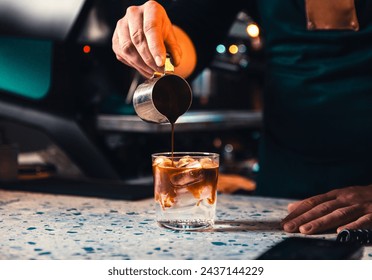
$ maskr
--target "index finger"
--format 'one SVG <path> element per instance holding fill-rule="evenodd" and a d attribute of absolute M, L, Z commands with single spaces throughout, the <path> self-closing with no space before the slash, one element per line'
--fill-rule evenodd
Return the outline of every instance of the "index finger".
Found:
<path fill-rule="evenodd" d="M 150 9 L 145 9 L 144 12 L 144 22 L 143 20 L 144 31 L 146 38 L 148 47 L 151 54 L 156 63 L 159 67 L 164 65 L 164 63 L 166 56 L 166 49 L 164 41 L 165 39 L 164 32 L 167 27 L 163 25 L 169 23 L 165 22 L 166 14 L 164 10 L 161 6 L 151 3 L 151 0 L 148 4 L 154 6 Z"/>
<path fill-rule="evenodd" d="M 145 26 L 143 25 L 145 20 L 145 15 L 141 13 L 141 8 L 136 6 L 132 6 L 127 9 L 127 14 L 126 14 L 128 25 L 128 29 L 129 33 L 126 38 L 130 38 L 131 42 L 136 50 L 136 59 L 141 58 L 142 63 L 153 69 L 153 71 L 158 71 L 157 66 L 153 57 L 149 49 L 149 48 L 145 32 Z M 155 15 L 152 15 L 152 18 L 148 21 L 155 21 Z M 148 8 L 143 7 L 144 11 Z"/>

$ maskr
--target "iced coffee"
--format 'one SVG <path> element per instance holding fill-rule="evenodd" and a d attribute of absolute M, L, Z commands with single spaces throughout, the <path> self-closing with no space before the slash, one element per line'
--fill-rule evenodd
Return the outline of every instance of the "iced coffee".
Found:
<path fill-rule="evenodd" d="M 218 172 L 219 164 L 219 155 L 214 153 L 189 153 L 178 152 L 174 153 L 160 153 L 152 155 L 152 164 L 154 179 L 154 187 L 156 206 L 157 222 L 168 228 L 179 230 L 196 230 L 213 226 L 216 209 Z"/>

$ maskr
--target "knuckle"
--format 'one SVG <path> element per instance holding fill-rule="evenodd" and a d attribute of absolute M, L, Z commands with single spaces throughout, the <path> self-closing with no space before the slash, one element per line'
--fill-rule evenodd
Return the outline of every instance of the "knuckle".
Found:
<path fill-rule="evenodd" d="M 159 23 L 156 21 L 146 21 L 144 24 L 144 32 L 146 33 L 153 30 L 158 28 L 159 27 Z"/>
<path fill-rule="evenodd" d="M 329 213 L 333 210 L 331 208 L 328 204 L 324 203 L 322 205 L 321 203 L 318 207 L 318 211 L 319 209 L 320 213 L 324 214 Z"/>
<path fill-rule="evenodd" d="M 360 201 L 362 198 L 359 193 L 355 192 L 349 192 L 342 196 L 342 200 L 349 203 L 357 201 Z"/>
<path fill-rule="evenodd" d="M 332 212 L 336 215 L 337 215 L 338 218 L 342 219 L 347 217 L 348 215 L 348 211 L 344 208 L 340 208 L 335 210 Z"/>
<path fill-rule="evenodd" d="M 351 204 L 356 201 L 361 201 L 363 198 L 359 191 L 357 187 L 352 186 L 341 190 L 335 190 L 337 191 L 336 196 L 338 200 L 347 204 Z"/>
<path fill-rule="evenodd" d="M 132 47 L 132 43 L 130 41 L 126 41 L 122 43 L 121 43 L 119 47 L 121 53 L 125 54 L 130 53 L 130 51 Z"/>
<path fill-rule="evenodd" d="M 121 56 L 117 54 L 116 55 L 116 59 L 123 62 L 123 60 Z"/>
<path fill-rule="evenodd" d="M 126 15 L 132 14 L 136 14 L 138 11 L 138 7 L 136 6 L 130 6 L 128 7 L 127 7 L 126 11 Z"/>
<path fill-rule="evenodd" d="M 310 198 L 306 200 L 302 203 L 306 206 L 313 207 L 315 207 L 317 205 L 317 201 L 313 198 Z"/>
<path fill-rule="evenodd" d="M 123 28 L 123 26 L 124 26 L 126 22 L 124 18 L 122 18 L 118 20 L 116 24 L 116 30 Z"/>
<path fill-rule="evenodd" d="M 160 9 L 163 7 L 156 2 L 158 1 L 148 1 L 143 5 L 147 8 L 152 9 Z"/>
<path fill-rule="evenodd" d="M 145 37 L 142 29 L 138 29 L 136 30 L 131 34 L 131 38 L 134 45 L 138 45 L 142 43 L 144 41 Z"/>

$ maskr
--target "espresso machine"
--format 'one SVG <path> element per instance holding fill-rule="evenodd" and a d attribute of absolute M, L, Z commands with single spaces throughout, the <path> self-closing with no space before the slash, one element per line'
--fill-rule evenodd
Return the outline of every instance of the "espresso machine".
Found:
<path fill-rule="evenodd" d="M 111 49 L 111 37 L 117 20 L 122 17 L 126 7 L 142 1 L 112 1 L 67 0 L 63 1 L 25 0 L 0 0 L 0 153 L 5 150 L 18 158 L 13 163 L 0 156 L 0 161 L 7 166 L 15 165 L 16 177 L 0 176 L 0 188 L 8 189 L 107 197 L 113 198 L 136 199 L 152 195 L 151 154 L 155 152 L 170 151 L 170 124 L 153 124 L 145 122 L 136 115 L 132 103 L 132 94 L 143 79 L 137 72 L 117 61 Z M 236 55 L 216 53 L 216 58 L 211 65 L 194 80 L 190 81 L 193 91 L 193 100 L 189 111 L 178 119 L 175 128 L 175 149 L 181 151 L 205 151 L 221 153 L 221 171 L 232 172 L 253 177 L 261 123 L 260 87 L 261 69 L 258 63 L 247 64 L 247 52 Z M 249 38 L 241 38 L 239 30 L 245 26 L 247 19 L 244 15 L 239 15 L 226 44 L 249 44 Z M 246 80 L 247 74 L 252 78 L 252 84 L 242 86 L 239 81 Z"/>

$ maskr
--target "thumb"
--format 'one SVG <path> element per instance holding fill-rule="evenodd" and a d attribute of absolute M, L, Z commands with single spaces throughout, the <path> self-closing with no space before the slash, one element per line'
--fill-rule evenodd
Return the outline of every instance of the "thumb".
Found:
<path fill-rule="evenodd" d="M 178 66 L 179 65 L 181 61 L 182 51 L 180 45 L 179 45 L 173 29 L 172 27 L 171 29 L 168 34 L 168 35 L 165 39 L 165 46 L 167 51 L 171 56 L 173 65 L 176 66 Z"/>

